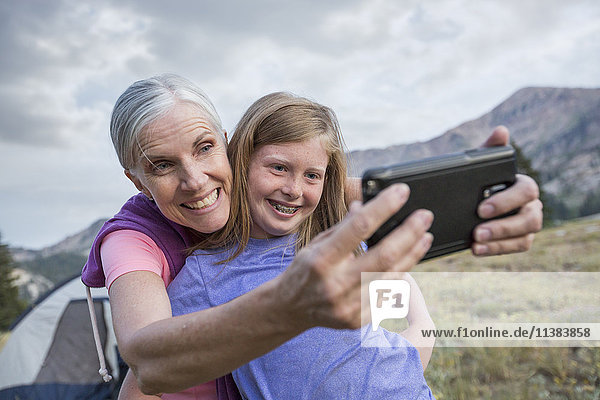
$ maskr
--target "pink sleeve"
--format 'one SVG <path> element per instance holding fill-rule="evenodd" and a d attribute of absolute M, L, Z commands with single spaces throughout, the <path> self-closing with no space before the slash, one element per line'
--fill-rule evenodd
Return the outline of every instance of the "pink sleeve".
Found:
<path fill-rule="evenodd" d="M 118 230 L 107 235 L 101 243 L 100 251 L 104 273 L 106 277 L 106 287 L 109 288 L 113 281 L 124 274 L 134 271 L 151 271 L 162 277 L 166 287 L 172 281 L 168 264 L 162 251 L 151 238 L 144 234 L 133 230 Z M 164 394 L 163 399 L 192 399 L 217 400 L 216 385 L 215 381 L 211 381 L 175 394 Z"/>
<path fill-rule="evenodd" d="M 136 271 L 147 271 L 154 272 L 162 278 L 166 287 L 172 280 L 170 274 L 169 267 L 163 252 L 150 237 L 140 232 L 133 230 L 119 230 L 109 234 L 103 239 L 100 249 L 102 264 L 106 280 L 105 285 L 108 289 L 115 279 L 129 272 Z"/>

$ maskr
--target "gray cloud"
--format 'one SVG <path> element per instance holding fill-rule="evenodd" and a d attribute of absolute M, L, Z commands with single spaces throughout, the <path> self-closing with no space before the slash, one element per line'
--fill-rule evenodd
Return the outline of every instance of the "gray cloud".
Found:
<path fill-rule="evenodd" d="M 75 2 L 41 2 L 14 2 L 14 7 L 2 6 L 0 18 L 8 23 L 2 25 L 2 58 L 0 82 L 0 140 L 13 142 L 52 145 L 62 145 L 79 133 L 77 129 L 82 118 L 91 115 L 86 109 L 96 101 L 107 101 L 107 98 L 100 98 L 101 92 L 88 97 L 93 89 L 100 88 L 118 73 L 120 80 L 131 81 L 131 76 L 127 74 L 126 65 L 130 59 L 144 55 L 144 44 L 140 37 L 139 31 L 143 32 L 143 26 L 120 24 L 118 13 L 109 9 L 97 10 Z M 104 93 L 117 91 L 105 88 Z"/>
<path fill-rule="evenodd" d="M 600 59 L 600 4 L 596 1 L 525 2 L 518 0 L 495 2 L 394 0 L 277 2 L 272 0 L 242 1 L 181 1 L 168 4 L 161 0 L 113 1 L 92 3 L 74 1 L 15 0 L 0 2 L 0 157 L 16 168 L 0 180 L 0 228 L 6 241 L 33 246 L 50 244 L 97 218 L 111 215 L 133 190 L 123 176 L 111 149 L 107 130 L 111 107 L 120 93 L 135 80 L 166 71 L 179 73 L 198 83 L 211 96 L 230 131 L 249 103 L 269 91 L 289 90 L 331 106 L 337 113 L 350 149 L 375 147 L 430 138 L 457 124 L 484 113 L 520 87 L 531 85 L 568 86 L 599 86 Z M 34 215 L 31 220 L 19 222 L 18 215 Z M 48 206 L 43 211 L 37 206 L 41 200 Z M 33 239 L 32 225 L 39 234 Z"/>
<path fill-rule="evenodd" d="M 20 98 L 16 96 L 7 96 L 3 95 L 0 99 L 1 118 L 0 119 L 0 140 L 5 142 L 20 143 L 29 143 L 41 146 L 59 146 L 65 144 L 65 134 L 61 131 L 64 126 L 64 122 L 57 116 L 51 114 L 42 115 L 32 112 L 26 99 Z"/>

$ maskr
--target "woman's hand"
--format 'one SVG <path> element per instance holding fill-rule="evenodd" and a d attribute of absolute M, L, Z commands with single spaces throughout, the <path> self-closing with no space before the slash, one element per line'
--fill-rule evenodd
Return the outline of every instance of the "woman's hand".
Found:
<path fill-rule="evenodd" d="M 391 186 L 383 191 L 375 198 L 366 204 L 352 203 L 350 211 L 342 222 L 319 235 L 306 247 L 298 253 L 294 261 L 278 279 L 277 289 L 283 305 L 288 309 L 280 314 L 288 317 L 286 322 L 303 330 L 316 326 L 323 326 L 335 328 L 358 328 L 361 324 L 361 314 L 364 304 L 361 304 L 361 272 L 397 272 L 410 270 L 424 255 L 431 245 L 433 236 L 427 232 L 433 220 L 433 214 L 426 210 L 418 210 L 411 214 L 403 223 L 367 252 L 359 256 L 354 256 L 353 250 L 374 233 L 377 228 L 404 205 L 409 195 L 408 185 L 400 184 Z"/>
<path fill-rule="evenodd" d="M 512 210 L 519 209 L 518 214 L 482 223 L 477 226 L 474 232 L 475 241 L 472 246 L 472 250 L 475 255 L 483 256 L 503 254 L 526 251 L 530 249 L 534 238 L 534 233 L 539 231 L 542 227 L 542 203 L 539 199 L 539 188 L 535 181 L 528 176 L 518 174 L 515 184 L 509 188 L 492 196 L 481 203 L 478 209 L 479 217 L 487 219 L 502 215 Z M 505 127 L 501 126 L 495 129 L 484 145 L 486 147 L 507 145 L 509 141 L 509 132 Z"/>

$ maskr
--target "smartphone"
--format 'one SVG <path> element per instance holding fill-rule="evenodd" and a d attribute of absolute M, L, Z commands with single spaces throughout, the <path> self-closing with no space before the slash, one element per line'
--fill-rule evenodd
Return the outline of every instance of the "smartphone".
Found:
<path fill-rule="evenodd" d="M 411 190 L 409 199 L 403 208 L 382 225 L 366 242 L 369 247 L 373 246 L 390 232 L 415 210 L 423 208 L 434 212 L 434 221 L 429 231 L 433 234 L 434 238 L 431 248 L 422 260 L 428 259 L 469 248 L 473 242 L 473 231 L 476 225 L 484 221 L 476 214 L 479 203 L 494 194 L 511 186 L 516 181 L 516 162 L 514 149 L 510 146 L 475 149 L 367 170 L 362 177 L 362 189 L 364 202 L 369 201 L 385 188 L 393 184 L 402 182 L 407 184 Z"/>

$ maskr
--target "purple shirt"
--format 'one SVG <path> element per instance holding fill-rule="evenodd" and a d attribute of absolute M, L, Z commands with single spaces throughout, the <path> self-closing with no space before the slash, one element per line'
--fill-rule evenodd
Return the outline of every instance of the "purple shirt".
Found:
<path fill-rule="evenodd" d="M 105 277 L 102 266 L 100 252 L 100 246 L 103 240 L 109 233 L 120 230 L 133 230 L 143 233 L 151 238 L 163 252 L 167 261 L 173 278 L 178 274 L 184 264 L 187 250 L 195 244 L 197 236 L 191 229 L 182 226 L 166 218 L 155 203 L 140 193 L 130 198 L 116 215 L 105 223 L 98 233 L 92 245 L 87 262 L 82 271 L 82 282 L 89 287 L 105 287 Z M 219 400 L 236 400 L 241 398 L 232 378 L 229 374 L 216 380 L 217 392 Z"/>
<path fill-rule="evenodd" d="M 425 380 L 419 354 L 416 348 L 400 335 L 381 328 L 375 332 L 368 326 L 360 330 L 338 330 L 320 327 L 309 329 L 275 349 L 233 371 L 233 377 L 245 399 L 327 399 L 388 400 L 395 399 L 428 400 L 435 399 Z M 168 288 L 173 315 L 180 315 L 212 307 L 228 302 L 241 295 L 280 275 L 292 261 L 295 254 L 295 235 L 268 239 L 250 239 L 248 245 L 235 259 L 223 264 L 216 264 L 228 257 L 234 249 L 200 250 L 187 259 L 185 266 Z M 377 346 L 367 347 L 361 346 L 361 340 L 366 343 Z"/>

